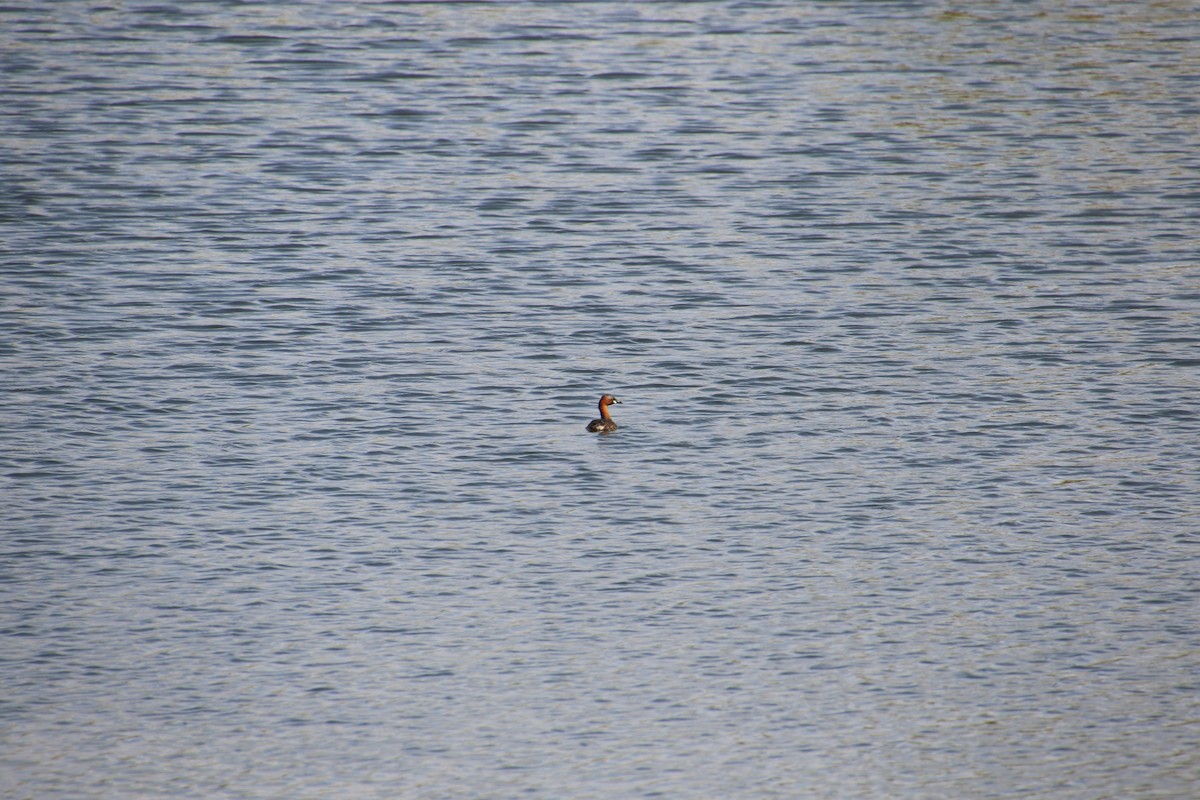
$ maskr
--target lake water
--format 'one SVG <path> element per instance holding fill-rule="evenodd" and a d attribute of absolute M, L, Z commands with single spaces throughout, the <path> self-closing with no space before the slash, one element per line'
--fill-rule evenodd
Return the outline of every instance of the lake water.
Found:
<path fill-rule="evenodd" d="M 70 1 L 0 8 L 0 497 L 0 793 L 9 798 L 1110 798 L 1187 798 L 1200 788 L 1200 8 L 1179 2 L 338 2 L 91 3 Z M 622 398 L 613 435 L 584 432 L 604 391 Z"/>

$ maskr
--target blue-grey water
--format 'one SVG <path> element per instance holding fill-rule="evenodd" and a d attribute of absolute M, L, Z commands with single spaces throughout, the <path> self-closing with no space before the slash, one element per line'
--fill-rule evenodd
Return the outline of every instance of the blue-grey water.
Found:
<path fill-rule="evenodd" d="M 0 7 L 0 793 L 7 798 L 1073 798 L 1191 798 L 1200 790 L 1200 10 L 1191 2 L 335 2 L 16 3 Z M 615 435 L 584 433 L 602 392 L 620 396 Z"/>

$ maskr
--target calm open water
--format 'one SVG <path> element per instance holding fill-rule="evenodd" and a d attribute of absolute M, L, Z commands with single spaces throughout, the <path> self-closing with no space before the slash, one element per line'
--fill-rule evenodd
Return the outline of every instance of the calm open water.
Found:
<path fill-rule="evenodd" d="M 1191 798 L 1200 790 L 1200 6 L 1179 2 L 284 2 L 94 3 L 69 1 L 0 7 L 0 497 L 0 793 L 7 798 Z M 585 434 L 601 392 L 619 395 L 616 435 Z"/>

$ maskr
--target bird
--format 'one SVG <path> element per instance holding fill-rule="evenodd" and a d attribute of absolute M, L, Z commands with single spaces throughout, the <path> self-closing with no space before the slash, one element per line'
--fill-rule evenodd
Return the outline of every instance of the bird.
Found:
<path fill-rule="evenodd" d="M 600 398 L 599 403 L 600 418 L 592 420 L 587 426 L 586 430 L 590 432 L 605 433 L 611 432 L 617 430 L 618 426 L 609 413 L 608 408 L 612 403 L 621 404 L 621 401 L 614 396 L 609 394 L 605 394 Z"/>

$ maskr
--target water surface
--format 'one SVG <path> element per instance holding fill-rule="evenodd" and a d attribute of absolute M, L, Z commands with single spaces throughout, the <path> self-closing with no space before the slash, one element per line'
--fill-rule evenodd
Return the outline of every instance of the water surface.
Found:
<path fill-rule="evenodd" d="M 0 9 L 0 228 L 0 478 L 5 506 L 0 555 L 0 787 L 9 798 L 798 798 L 1187 798 L 1200 786 L 1198 450 L 1198 9 L 1180 3 L 287 3 L 89 4 L 75 1 Z M 615 435 L 582 431 L 603 391 L 621 396 Z"/>

